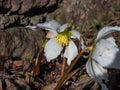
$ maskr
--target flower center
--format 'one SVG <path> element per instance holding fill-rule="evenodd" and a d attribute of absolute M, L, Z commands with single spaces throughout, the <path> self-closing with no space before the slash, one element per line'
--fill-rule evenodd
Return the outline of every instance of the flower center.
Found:
<path fill-rule="evenodd" d="M 63 46 L 67 46 L 69 43 L 70 38 L 66 35 L 58 34 L 56 37 L 58 44 L 62 45 Z"/>
<path fill-rule="evenodd" d="M 72 33 L 70 32 L 72 29 L 72 23 L 69 23 L 67 27 L 68 28 L 64 28 L 66 29 L 62 32 L 58 33 L 56 37 L 58 44 L 62 45 L 63 46 L 67 46 L 69 44 L 70 38 L 72 35 Z"/>

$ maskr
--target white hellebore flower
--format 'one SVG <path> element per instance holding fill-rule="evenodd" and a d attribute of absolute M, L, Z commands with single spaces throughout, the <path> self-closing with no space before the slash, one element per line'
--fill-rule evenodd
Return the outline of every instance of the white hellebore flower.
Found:
<path fill-rule="evenodd" d="M 70 30 L 72 29 L 72 25 L 71 24 L 67 24 L 61 25 L 55 20 L 53 20 L 51 21 L 39 24 L 35 27 L 27 26 L 33 29 L 37 27 L 37 28 L 41 28 L 46 30 L 49 31 L 46 37 L 51 39 L 46 43 L 44 50 L 45 55 L 47 59 L 47 61 L 51 61 L 49 60 L 54 59 L 58 57 L 59 54 L 60 56 L 62 49 L 63 51 L 64 46 L 65 48 L 64 54 L 63 56 L 67 58 L 67 64 L 70 65 L 72 60 L 77 56 L 78 52 L 77 46 L 75 44 L 72 40 L 71 38 L 78 38 L 76 39 L 80 40 L 80 36 L 79 32 L 78 32 L 75 30 Z M 84 47 L 83 40 L 81 40 L 82 46 L 83 49 Z"/>
<path fill-rule="evenodd" d="M 86 69 L 88 74 L 94 79 L 101 84 L 101 86 L 102 90 L 108 90 L 107 85 L 106 87 L 105 82 L 109 81 L 108 80 L 108 77 L 107 68 L 113 68 L 120 69 L 120 51 L 118 47 L 115 42 L 115 40 L 112 36 L 111 33 L 116 31 L 120 31 L 120 27 L 116 26 L 112 27 L 113 26 L 109 26 L 105 27 L 99 32 L 95 41 L 96 44 L 93 51 L 92 50 L 91 56 L 88 61 L 86 65 Z"/>

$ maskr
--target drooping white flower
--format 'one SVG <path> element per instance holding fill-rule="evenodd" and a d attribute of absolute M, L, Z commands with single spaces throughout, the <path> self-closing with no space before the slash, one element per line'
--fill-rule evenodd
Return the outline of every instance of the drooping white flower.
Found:
<path fill-rule="evenodd" d="M 112 36 L 111 33 L 116 31 L 120 31 L 120 27 L 116 26 L 114 27 L 110 26 L 106 26 L 108 27 L 105 27 L 99 32 L 95 41 L 96 44 L 93 51 L 92 50 L 91 56 L 88 61 L 86 65 L 86 69 L 88 74 L 94 79 L 101 84 L 101 86 L 102 90 L 108 90 L 108 89 L 104 82 L 107 82 L 108 80 L 108 75 L 107 68 L 113 68 L 120 69 L 120 51 L 116 43 L 115 44 L 115 40 Z"/>
<path fill-rule="evenodd" d="M 107 69 L 103 68 L 101 65 L 91 58 L 90 57 L 86 64 L 86 68 L 87 72 L 89 75 L 90 76 L 96 81 L 101 84 L 101 89 L 103 90 L 107 90 L 107 88 L 105 84 L 104 85 L 103 81 L 106 82 L 108 81 L 107 77 L 108 79 Z"/>
<path fill-rule="evenodd" d="M 80 36 L 79 32 L 75 30 L 70 30 L 72 29 L 70 24 L 67 24 L 61 25 L 55 20 L 54 20 L 47 22 L 38 24 L 36 27 L 28 26 L 33 29 L 36 28 L 41 28 L 45 30 L 49 31 L 46 37 L 50 38 L 50 39 L 46 44 L 44 50 L 45 55 L 47 59 L 47 61 L 51 61 L 49 60 L 54 59 L 58 57 L 58 55 L 60 55 L 62 50 L 63 50 L 64 46 L 65 48 L 65 50 L 63 56 L 67 58 L 67 64 L 70 65 L 72 60 L 77 56 L 78 52 L 77 46 L 75 44 L 72 40 L 72 38 L 76 38 L 76 39 L 80 40 Z M 83 43 L 83 40 L 81 40 L 82 42 L 82 47 L 85 47 Z"/>

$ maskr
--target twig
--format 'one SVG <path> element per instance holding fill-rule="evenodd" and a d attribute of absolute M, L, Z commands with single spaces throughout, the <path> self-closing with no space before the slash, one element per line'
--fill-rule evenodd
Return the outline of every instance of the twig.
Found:
<path fill-rule="evenodd" d="M 62 65 L 61 76 L 61 78 L 64 74 L 66 63 L 66 59 L 67 58 L 63 57 Z"/>
<path fill-rule="evenodd" d="M 80 67 L 70 73 L 68 77 L 67 77 L 63 83 L 64 83 L 73 76 L 80 70 L 84 67 L 83 66 L 81 67 Z"/>
<path fill-rule="evenodd" d="M 84 48 L 82 51 L 80 51 L 76 57 L 66 71 L 66 73 L 64 73 L 64 74 L 58 82 L 58 83 L 54 89 L 55 90 L 60 90 L 61 86 L 65 83 L 64 82 L 68 76 L 70 72 L 80 57 L 89 47 Z"/>
<path fill-rule="evenodd" d="M 42 46 L 41 48 L 36 59 L 35 60 L 34 66 L 33 69 L 33 76 L 36 76 L 40 74 L 40 67 L 43 54 L 44 50 L 44 48 Z"/>

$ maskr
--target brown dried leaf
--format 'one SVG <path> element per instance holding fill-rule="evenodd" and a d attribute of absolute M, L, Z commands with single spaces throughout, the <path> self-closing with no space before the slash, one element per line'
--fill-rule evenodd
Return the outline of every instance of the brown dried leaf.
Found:
<path fill-rule="evenodd" d="M 82 78 L 81 78 L 76 82 L 71 85 L 70 89 L 74 90 L 99 90 L 97 86 L 99 85 L 95 84 L 95 81 L 90 77 L 84 77 Z M 91 89 L 91 88 L 92 88 L 93 89 Z M 96 88 L 97 88 L 98 89 L 96 89 Z"/>
<path fill-rule="evenodd" d="M 58 83 L 51 83 L 50 85 L 46 85 L 43 90 L 54 90 L 54 89 L 57 84 Z"/>
<path fill-rule="evenodd" d="M 13 84 L 7 79 L 5 79 L 6 85 L 6 87 L 7 85 L 6 90 L 17 90 L 17 89 L 14 84 Z"/>
<path fill-rule="evenodd" d="M 23 70 L 23 72 L 25 72 L 29 69 L 30 65 L 31 65 L 29 61 L 24 61 Z"/>
<path fill-rule="evenodd" d="M 2 54 L 1 53 L 0 58 L 4 60 L 8 60 L 9 58 L 9 56 Z"/>
<path fill-rule="evenodd" d="M 19 67 L 23 65 L 23 61 L 21 60 L 16 60 L 18 61 L 14 61 L 13 64 L 14 65 L 17 67 Z"/>
<path fill-rule="evenodd" d="M 90 46 L 93 42 L 96 36 L 96 34 L 91 32 L 86 32 L 86 34 L 85 32 L 83 36 L 85 43 L 85 45 Z"/>
<path fill-rule="evenodd" d="M 40 67 L 43 54 L 44 50 L 44 48 L 40 48 L 42 49 L 40 50 L 38 55 L 36 59 L 35 60 L 33 71 L 33 75 L 35 76 L 39 75 L 40 71 Z"/>
<path fill-rule="evenodd" d="M 8 69 L 8 68 L 12 66 L 13 62 L 12 60 L 8 60 L 4 63 L 4 67 Z"/>
<path fill-rule="evenodd" d="M 14 81 L 19 84 L 21 86 L 27 86 L 26 82 L 24 82 L 26 81 L 20 78 L 19 78 L 16 80 Z"/>
<path fill-rule="evenodd" d="M 100 85 L 96 82 L 95 83 L 91 88 L 91 90 L 99 90 L 100 89 Z"/>

